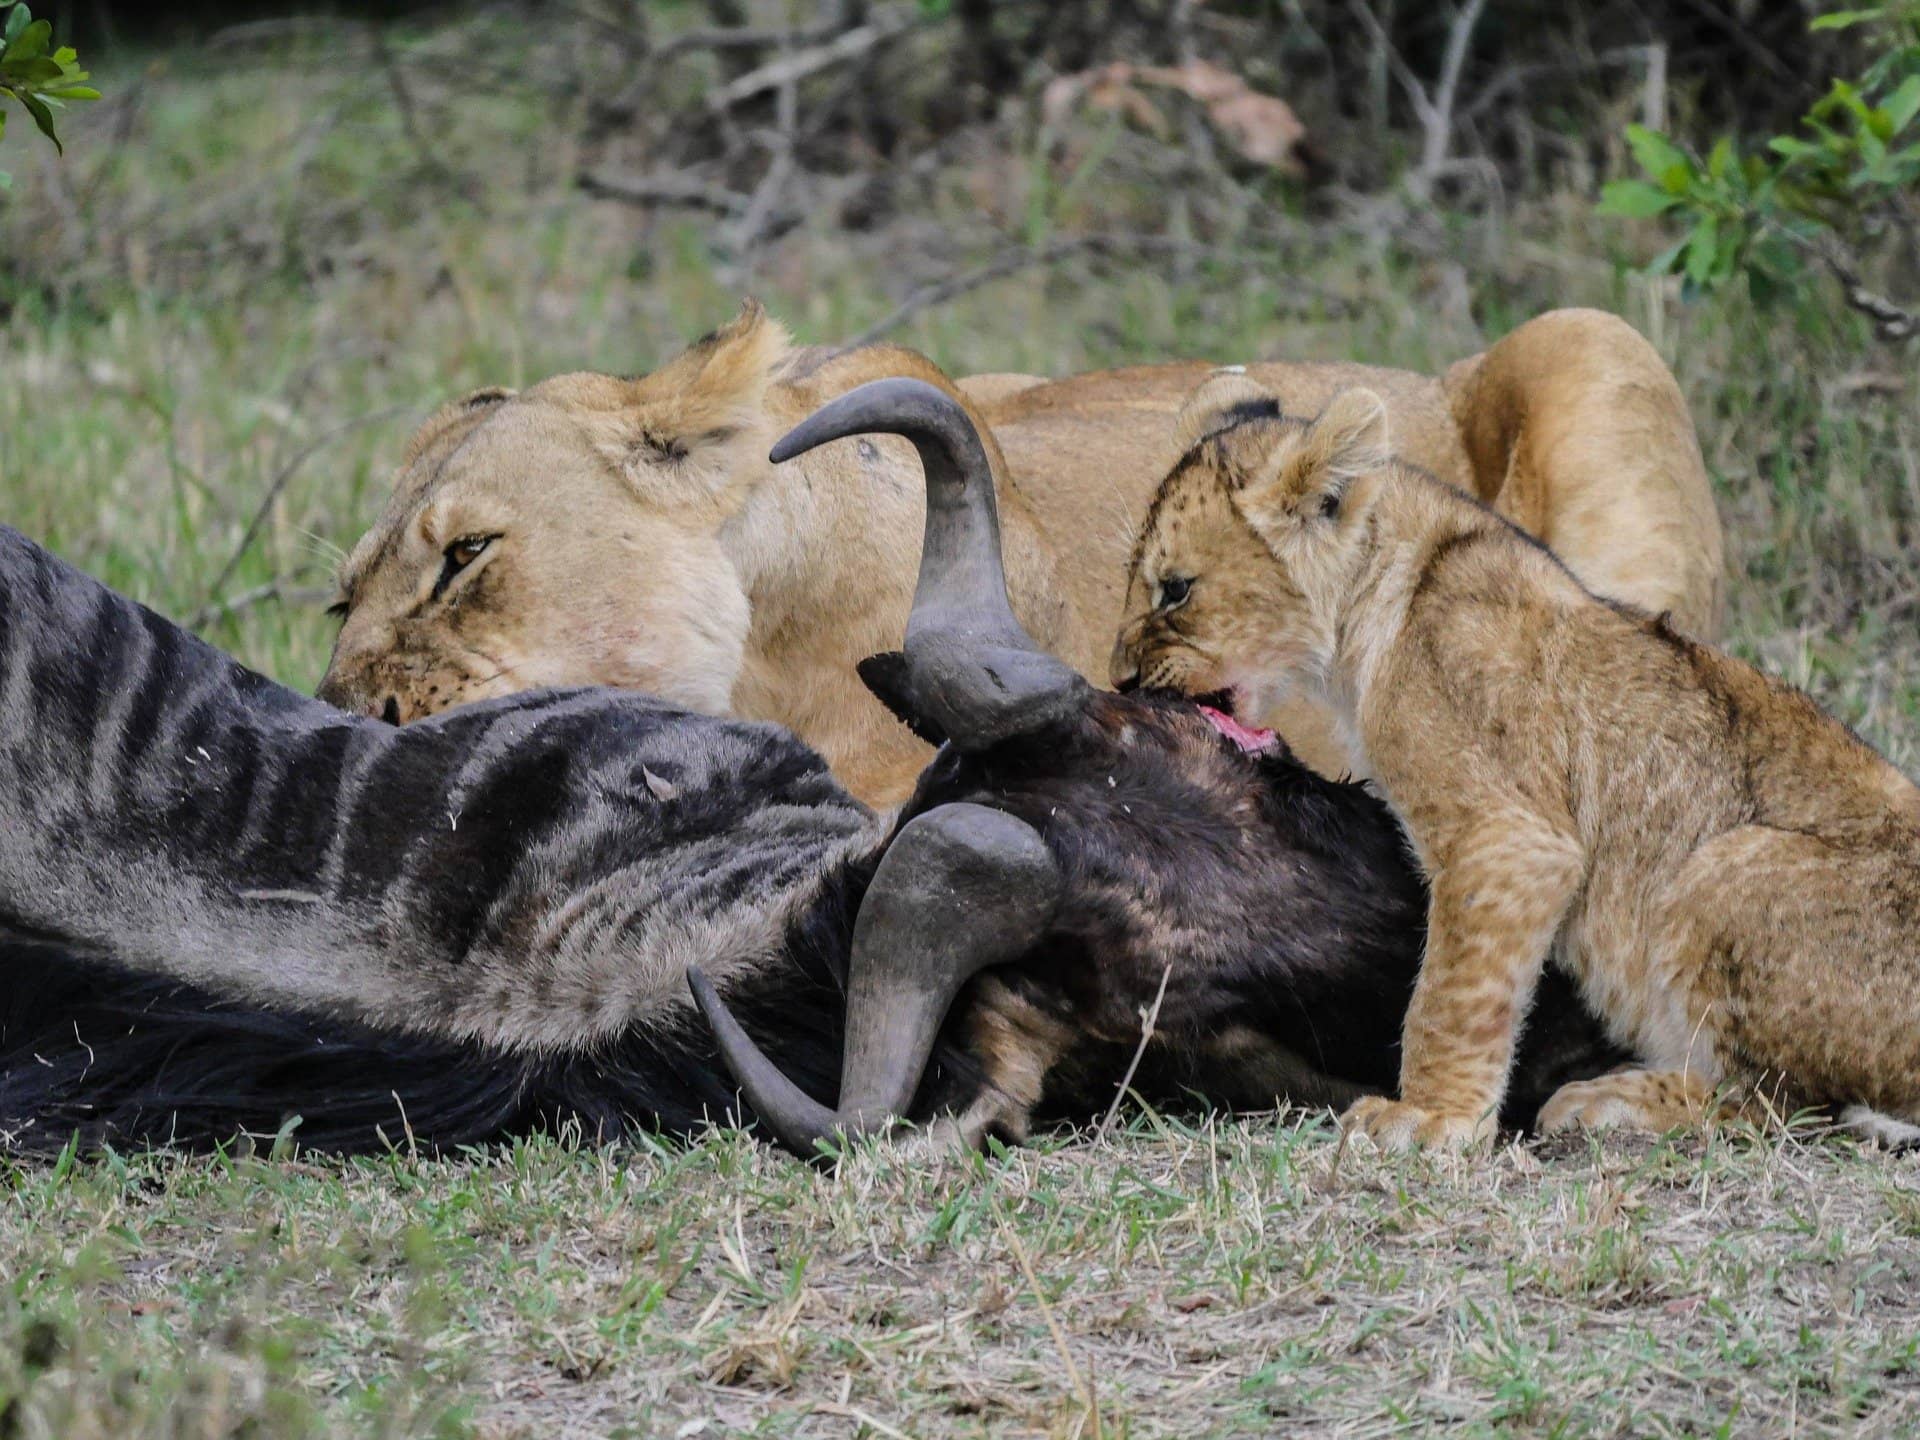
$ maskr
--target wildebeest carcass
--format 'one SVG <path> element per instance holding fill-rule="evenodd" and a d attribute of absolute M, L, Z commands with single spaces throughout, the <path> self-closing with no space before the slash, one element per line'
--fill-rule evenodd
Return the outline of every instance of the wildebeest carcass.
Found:
<path fill-rule="evenodd" d="M 1392 817 L 1363 786 L 1320 779 L 1269 738 L 1177 698 L 1103 693 L 1030 639 L 1007 604 L 988 458 L 964 411 L 940 390 L 913 380 L 881 380 L 839 397 L 780 441 L 774 460 L 862 432 L 898 433 L 919 450 L 929 491 L 921 574 L 902 652 L 865 661 L 861 675 L 902 721 L 942 748 L 919 782 L 879 868 L 886 899 L 870 895 L 855 935 L 839 1106 L 823 1106 L 761 1054 L 696 968 L 691 984 L 752 1107 L 787 1146 L 805 1154 L 832 1133 L 869 1134 L 908 1110 L 937 1037 L 944 1033 L 979 1070 L 977 1098 L 955 1119 L 965 1140 L 994 1129 L 1016 1135 L 1051 1092 L 1103 1099 L 1151 1010 L 1157 1084 L 1181 1083 L 1217 1102 L 1344 1104 L 1365 1090 L 1391 1090 L 1398 1078 L 1398 1034 L 1421 954 L 1426 897 Z M 1621 1060 L 1568 987 L 1538 1005 L 1505 1116 L 1523 1125 L 1560 1082 Z"/>
<path fill-rule="evenodd" d="M 1418 964 L 1424 899 L 1389 815 L 1359 787 L 1320 780 L 1281 752 L 1245 754 L 1184 701 L 1098 693 L 1032 644 L 1007 611 L 985 461 L 959 410 L 927 386 L 891 380 L 849 394 L 791 435 L 776 456 L 864 430 L 905 433 L 921 451 L 930 489 L 923 575 L 903 653 L 864 666 L 867 682 L 920 730 L 948 741 L 899 817 L 882 823 L 842 792 L 813 753 L 777 727 L 698 716 L 616 691 L 532 692 L 399 729 L 342 713 L 265 680 L 17 536 L 0 530 L 0 1104 L 0 1135 L 21 1149 L 87 1139 L 206 1145 L 299 1122 L 300 1143 L 330 1150 L 466 1144 L 577 1120 L 592 1136 L 756 1117 L 801 1151 L 834 1129 L 872 1131 L 894 1115 L 950 1115 L 966 1137 L 1105 1104 L 1139 1033 L 1139 1005 L 1165 983 L 1146 1082 L 1228 1103 L 1336 1102 L 1395 1081 L 1399 1026 Z M 1561 1080 L 1598 1072 L 1617 1057 L 1565 988 L 1543 992 L 1507 1111 L 1522 1122 Z M 728 1064 L 684 999 L 692 971 Z"/>

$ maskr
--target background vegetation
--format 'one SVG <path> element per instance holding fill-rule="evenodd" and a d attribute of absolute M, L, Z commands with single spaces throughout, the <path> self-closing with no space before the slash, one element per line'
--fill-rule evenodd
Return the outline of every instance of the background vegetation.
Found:
<path fill-rule="evenodd" d="M 1654 338 L 1688 394 L 1728 528 L 1732 645 L 1814 691 L 1911 771 L 1920 760 L 1920 435 L 1911 350 L 1850 288 L 1910 312 L 1917 279 L 1912 171 L 1847 182 L 1907 146 L 1905 121 L 1865 156 L 1856 113 L 1833 114 L 1843 195 L 1808 235 L 1844 241 L 1849 287 L 1818 250 L 1753 293 L 1754 244 L 1800 217 L 1735 194 L 1715 144 L 1772 166 L 1838 75 L 1886 110 L 1912 71 L 1866 77 L 1900 43 L 1883 22 L 1810 32 L 1805 7 L 1709 0 L 1552 6 L 1520 0 L 834 4 L 576 2 L 288 15 L 251 6 L 45 5 L 108 98 L 61 117 L 65 161 L 22 125 L 6 137 L 0 216 L 0 496 L 5 520 L 289 683 L 310 687 L 325 660 L 330 566 L 372 515 L 409 428 L 451 393 L 575 368 L 644 369 L 757 293 L 807 341 L 885 332 L 952 368 L 1066 371 L 1176 356 L 1348 358 L 1433 370 L 1555 304 L 1614 308 Z M 1703 1142 L 1512 1151 L 1475 1164 L 1346 1156 L 1310 1116 L 1192 1124 L 1137 1114 L 1122 1131 L 931 1172 L 872 1158 L 829 1180 L 725 1136 L 685 1150 L 582 1151 L 561 1139 L 458 1161 L 112 1158 L 0 1172 L 0 1435 L 930 1433 L 1891 1433 L 1918 1423 L 1915 1170 L 1835 1144 Z M 1702 274 L 1662 256 L 1718 215 Z M 1751 243 L 1720 261 L 1731 224 Z"/>

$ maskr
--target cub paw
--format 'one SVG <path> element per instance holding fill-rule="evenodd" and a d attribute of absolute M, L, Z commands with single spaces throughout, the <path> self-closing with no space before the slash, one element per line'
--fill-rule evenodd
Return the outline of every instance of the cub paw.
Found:
<path fill-rule="evenodd" d="M 1668 1077 L 1630 1071 L 1566 1084 L 1543 1105 L 1536 1123 L 1541 1134 L 1580 1128 L 1592 1130 L 1630 1130 L 1657 1134 L 1699 1123 L 1702 1103 L 1683 1082 L 1668 1082 Z"/>
<path fill-rule="evenodd" d="M 1383 1097 L 1369 1096 L 1356 1101 L 1342 1116 L 1341 1124 L 1346 1133 L 1363 1135 L 1383 1150 L 1402 1151 L 1417 1147 L 1459 1150 L 1490 1140 L 1496 1130 L 1493 1114 L 1442 1112 Z"/>

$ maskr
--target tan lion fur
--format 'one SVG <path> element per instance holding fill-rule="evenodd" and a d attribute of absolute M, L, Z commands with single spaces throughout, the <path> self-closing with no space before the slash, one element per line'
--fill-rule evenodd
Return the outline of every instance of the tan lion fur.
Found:
<path fill-rule="evenodd" d="M 1626 1124 L 1658 1129 L 1702 1115 L 1718 1094 L 1764 1094 L 1776 1109 L 1829 1106 L 1876 1135 L 1920 1118 L 1920 788 L 1801 693 L 1635 609 L 1595 597 L 1550 551 L 1459 489 L 1390 459 L 1386 406 L 1365 390 L 1336 396 L 1312 424 L 1284 418 L 1225 379 L 1197 394 L 1183 428 L 1200 438 L 1158 491 L 1137 551 L 1112 676 L 1269 698 L 1298 687 L 1326 704 L 1404 827 L 1432 887 L 1428 949 L 1405 1026 L 1400 1098 L 1357 1101 L 1347 1122 L 1385 1144 L 1466 1142 L 1488 1133 L 1505 1087 L 1515 1039 L 1543 963 L 1563 965 L 1643 1068 L 1568 1086 L 1545 1107 L 1543 1126 Z"/>
<path fill-rule="evenodd" d="M 898 644 L 913 589 L 923 506 L 918 463 L 904 442 L 882 438 L 842 441 L 775 468 L 765 457 L 775 437 L 821 404 L 869 378 L 913 374 L 962 395 L 993 442 L 1015 607 L 1041 640 L 1091 676 L 1099 674 L 1122 605 L 1128 549 L 1152 491 L 1175 456 L 1174 416 L 1208 367 L 1196 362 L 1102 372 L 1056 381 L 1004 373 L 953 382 L 915 352 L 881 345 L 835 355 L 793 347 L 777 324 L 751 305 L 731 324 L 648 376 L 557 376 L 516 395 L 488 391 L 439 413 L 410 445 L 385 512 L 340 572 L 347 615 L 321 694 L 348 707 L 410 719 L 470 699 L 543 684 L 612 684 L 648 689 L 694 707 L 785 723 L 819 749 L 851 789 L 876 805 L 903 799 L 928 753 L 856 681 L 855 662 Z M 1247 373 L 1299 411 L 1317 410 L 1340 387 L 1364 382 L 1385 396 L 1403 455 L 1557 535 L 1576 568 L 1630 601 L 1671 608 L 1689 628 L 1709 634 L 1717 618 L 1721 542 L 1697 448 L 1676 388 L 1652 349 L 1624 323 L 1594 311 L 1544 315 L 1441 379 L 1347 364 L 1255 364 Z M 1294 703 L 1268 716 L 1312 765 L 1338 771 L 1348 763 L 1318 707 Z M 496 536 L 477 561 L 434 595 L 448 544 Z"/>

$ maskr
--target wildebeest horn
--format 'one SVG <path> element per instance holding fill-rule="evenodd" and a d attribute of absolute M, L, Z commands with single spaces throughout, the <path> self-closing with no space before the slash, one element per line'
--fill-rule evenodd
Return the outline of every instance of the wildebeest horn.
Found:
<path fill-rule="evenodd" d="M 855 922 L 849 970 L 845 1043 L 838 1110 L 820 1105 L 780 1073 L 739 1026 L 702 972 L 689 966 L 688 983 L 733 1076 L 760 1119 L 783 1145 L 805 1158 L 816 1154 L 817 1142 L 839 1133 L 851 1139 L 883 1130 L 905 1114 L 925 1070 L 937 1033 L 962 985 L 983 968 L 1016 959 L 1038 941 L 1052 917 L 1061 885 L 1057 865 L 1036 830 L 1011 815 L 977 805 L 958 803 L 933 809 L 906 824 L 882 858 Z"/>
<path fill-rule="evenodd" d="M 1038 646 L 1015 618 L 1007 599 L 991 467 L 980 438 L 960 402 L 931 384 L 906 377 L 866 383 L 824 406 L 776 443 L 769 458 L 779 464 L 826 442 L 865 433 L 896 433 L 915 445 L 925 474 L 927 498 L 921 567 L 905 640 L 908 697 L 927 725 L 964 750 L 980 750 L 1076 710 L 1088 686 L 1073 669 Z"/>

